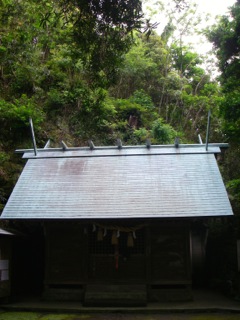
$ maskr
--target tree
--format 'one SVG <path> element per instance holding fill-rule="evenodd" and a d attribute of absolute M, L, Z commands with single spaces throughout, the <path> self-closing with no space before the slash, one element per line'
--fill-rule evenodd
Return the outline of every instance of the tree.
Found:
<path fill-rule="evenodd" d="M 217 114 L 219 104 L 222 100 L 218 83 L 210 79 L 210 75 L 202 68 L 203 58 L 193 51 L 187 46 L 180 47 L 175 43 L 170 46 L 156 33 L 152 32 L 151 36 L 148 38 L 144 35 L 136 35 L 135 44 L 125 56 L 125 60 L 123 66 L 120 70 L 120 75 L 116 86 L 111 88 L 110 93 L 114 98 L 128 99 L 137 91 L 142 90 L 151 97 L 155 108 L 154 112 L 158 113 L 159 117 L 163 118 L 165 122 L 173 126 L 176 130 L 186 132 L 193 141 L 199 132 L 205 134 L 208 110 L 212 109 L 214 116 L 212 131 L 216 135 L 216 131 L 220 131 Z"/>
<path fill-rule="evenodd" d="M 72 26 L 72 30 L 76 44 L 81 52 L 82 58 L 90 73 L 93 82 L 98 81 L 105 81 L 105 84 L 109 84 L 115 80 L 116 72 L 117 68 L 122 60 L 122 55 L 128 51 L 132 43 L 132 32 L 141 27 L 142 12 L 140 0 L 133 0 L 129 1 L 125 0 L 101 0 L 80 0 L 76 1 L 66 0 L 61 0 L 59 3 L 62 9 L 62 13 L 67 22 L 71 22 Z"/>
<path fill-rule="evenodd" d="M 232 140 L 239 141 L 240 133 L 240 65 L 239 61 L 240 47 L 240 1 L 238 0 L 231 8 L 228 16 L 221 16 L 218 23 L 210 28 L 207 33 L 207 37 L 213 44 L 218 61 L 218 65 L 221 73 L 219 79 L 222 85 L 224 95 L 224 99 L 221 105 L 221 114 L 224 120 L 224 128 L 227 134 Z"/>
<path fill-rule="evenodd" d="M 98 137 L 97 143 L 105 144 L 107 140 L 106 136 L 111 136 L 111 126 L 115 113 L 114 107 L 108 102 L 106 89 L 116 76 L 123 54 L 127 52 L 133 40 L 131 34 L 135 28 L 140 27 L 141 13 L 141 2 L 137 0 L 129 1 L 125 0 L 113 1 L 64 1 L 42 0 L 38 1 L 0 0 L 0 149 L 0 203 L 4 202 L 13 186 L 16 176 L 21 169 L 16 159 L 12 160 L 12 155 L 15 148 L 31 146 L 28 118 L 33 117 L 34 123 L 39 145 L 45 143 L 47 138 L 51 138 L 56 145 L 61 138 L 67 139 L 67 143 L 78 145 L 83 144 L 85 139 Z"/>
<path fill-rule="evenodd" d="M 239 146 L 240 138 L 240 64 L 239 60 L 240 50 L 240 1 L 238 0 L 230 9 L 229 14 L 220 17 L 216 25 L 212 26 L 206 33 L 208 39 L 212 42 L 218 61 L 218 65 L 220 72 L 219 78 L 222 88 L 223 97 L 222 102 L 220 105 L 220 113 L 223 123 L 223 128 L 225 135 L 225 139 L 231 143 L 231 147 L 226 155 L 223 168 L 223 172 L 230 197 L 235 213 L 240 213 L 240 199 L 239 194 L 240 178 L 240 168 L 239 164 L 240 150 Z"/>

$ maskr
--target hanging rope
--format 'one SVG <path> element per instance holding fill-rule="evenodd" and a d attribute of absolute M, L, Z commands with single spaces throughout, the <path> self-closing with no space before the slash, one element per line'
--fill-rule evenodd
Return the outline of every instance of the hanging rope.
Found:
<path fill-rule="evenodd" d="M 141 224 L 134 227 L 129 227 L 114 225 L 104 225 L 96 223 L 94 224 L 95 228 L 95 230 L 93 227 L 93 232 L 96 231 L 96 226 L 104 230 L 108 230 L 120 232 L 124 232 L 128 233 L 130 232 L 134 232 L 140 229 L 141 229 L 147 225 L 145 224 Z"/>

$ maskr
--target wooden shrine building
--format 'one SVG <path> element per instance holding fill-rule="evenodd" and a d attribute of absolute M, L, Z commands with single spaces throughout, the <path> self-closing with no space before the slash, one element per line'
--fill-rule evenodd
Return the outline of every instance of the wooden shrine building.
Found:
<path fill-rule="evenodd" d="M 19 150 L 27 162 L 2 214 L 1 219 L 29 221 L 38 225 L 43 229 L 44 259 L 43 296 L 47 299 L 79 300 L 85 305 L 144 305 L 149 301 L 192 299 L 191 290 L 194 260 L 194 235 L 197 231 L 197 226 L 210 217 L 219 217 L 233 215 L 232 211 L 215 156 L 225 144 L 164 145 L 128 146 L 96 147 L 90 142 L 90 147 L 70 148 L 63 141 L 62 148 L 49 148 L 47 144 L 44 149 Z"/>

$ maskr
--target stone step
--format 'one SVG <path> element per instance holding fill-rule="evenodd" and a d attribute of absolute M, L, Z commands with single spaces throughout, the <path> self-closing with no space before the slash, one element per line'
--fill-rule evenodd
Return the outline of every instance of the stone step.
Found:
<path fill-rule="evenodd" d="M 87 306 L 146 306 L 147 302 L 147 291 L 145 285 L 87 285 L 84 300 L 84 305 Z"/>

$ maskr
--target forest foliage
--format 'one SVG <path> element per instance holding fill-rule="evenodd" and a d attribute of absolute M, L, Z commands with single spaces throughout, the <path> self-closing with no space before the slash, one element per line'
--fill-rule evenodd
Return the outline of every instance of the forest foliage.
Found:
<path fill-rule="evenodd" d="M 211 142 L 232 142 L 233 146 L 226 156 L 223 172 L 236 212 L 240 206 L 240 167 L 236 160 L 239 153 L 239 123 L 240 119 L 239 96 L 239 48 L 238 37 L 240 18 L 238 1 L 232 8 L 232 19 L 223 16 L 212 29 L 205 32 L 216 49 L 221 74 L 219 79 L 214 79 L 204 66 L 205 59 L 191 47 L 182 42 L 183 35 L 191 28 L 189 16 L 192 12 L 187 1 L 175 1 L 176 12 L 182 13 L 182 19 L 174 20 L 172 14 L 162 34 L 158 34 L 155 29 L 157 24 L 144 19 L 140 0 L 127 1 L 123 0 L 104 1 L 90 0 L 73 1 L 67 0 L 56 1 L 46 0 L 0 0 L 0 7 L 0 210 L 4 206 L 22 168 L 23 162 L 13 153 L 16 148 L 32 146 L 29 128 L 29 117 L 33 118 L 38 144 L 41 148 L 49 138 L 55 146 L 63 139 L 68 145 L 77 146 L 86 145 L 88 139 L 93 139 L 96 145 L 113 145 L 119 137 L 126 144 L 143 144 L 149 138 L 153 144 L 172 143 L 176 137 L 180 137 L 181 142 L 197 142 L 199 132 L 205 138 L 208 110 L 212 111 Z M 174 31 L 178 28 L 182 30 L 179 38 L 174 37 Z"/>

